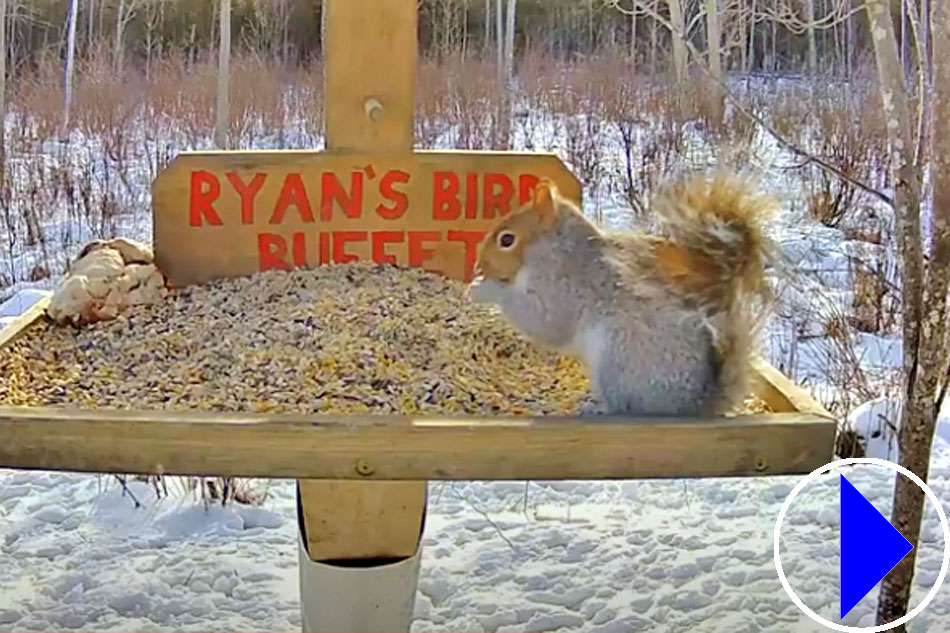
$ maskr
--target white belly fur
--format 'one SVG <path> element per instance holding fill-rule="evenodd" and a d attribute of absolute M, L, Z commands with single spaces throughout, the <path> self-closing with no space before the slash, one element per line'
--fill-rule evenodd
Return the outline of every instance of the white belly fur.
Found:
<path fill-rule="evenodd" d="M 559 350 L 563 354 L 568 355 L 582 361 L 589 367 L 595 366 L 597 359 L 605 345 L 609 343 L 602 327 L 596 325 L 591 327 L 579 329 L 571 340 Z"/>

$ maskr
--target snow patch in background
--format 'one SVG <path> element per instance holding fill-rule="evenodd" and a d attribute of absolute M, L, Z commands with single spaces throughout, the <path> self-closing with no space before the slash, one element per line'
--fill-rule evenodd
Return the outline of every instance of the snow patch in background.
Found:
<path fill-rule="evenodd" d="M 431 483 L 414 633 L 454 630 L 715 633 L 824 633 L 824 629 L 801 613 L 784 593 L 772 563 L 772 530 L 777 512 L 799 477 L 741 479 Z M 82 630 L 288 631 L 300 628 L 295 483 L 274 481 L 262 507 L 205 507 L 190 495 L 158 499 L 150 485 L 132 481 L 124 491 L 114 479 L 104 476 L 0 470 L 0 631 Z M 835 395 L 827 361 L 840 351 L 826 333 L 827 322 L 852 304 L 849 259 L 861 245 L 847 239 L 840 230 L 818 225 L 805 212 L 803 184 L 783 170 L 795 161 L 768 136 L 757 132 L 751 143 L 748 166 L 762 174 L 762 187 L 782 197 L 782 213 L 768 229 L 781 246 L 791 277 L 775 277 L 783 292 L 776 316 L 769 325 L 768 356 L 772 363 L 818 395 Z M 832 615 L 837 599 L 837 486 L 828 478 L 802 494 L 790 510 L 783 536 L 783 562 L 795 591 L 813 609 Z M 116 234 L 151 242 L 148 156 L 178 149 L 156 146 L 140 128 L 142 156 L 129 157 L 128 212 L 117 219 Z M 897 405 L 884 396 L 855 408 L 846 425 L 868 443 L 868 455 L 894 459 Z M 912 605 L 927 593 L 939 569 L 943 540 L 933 509 L 924 518 Z M 857 333 L 852 345 L 865 368 L 885 373 L 901 365 L 898 339 Z M 50 278 L 35 282 L 16 281 L 0 310 L 0 328 L 50 292 L 60 275 L 52 269 Z M 632 219 L 628 203 L 618 191 L 585 196 L 584 211 L 611 229 L 627 227 Z M 943 417 L 935 440 L 929 483 L 942 502 L 950 500 L 950 416 Z M 539 118 L 527 139 L 520 126 L 515 136 L 516 148 L 553 152 L 567 161 L 564 127 Z M 910 633 L 950 633 L 950 589 L 943 587 L 927 611 L 908 625 Z M 100 234 L 98 228 L 67 218 L 50 218 L 45 231 L 79 247 Z M 886 515 L 893 483 L 858 470 L 850 480 Z M 102 165 L 82 161 L 102 150 L 100 141 L 74 133 L 70 143 L 87 151 L 69 152 L 70 169 L 86 169 L 102 180 Z M 259 147 L 319 147 L 323 143 L 297 121 L 286 137 L 266 137 Z M 8 266 L 19 280 L 41 260 L 38 249 L 13 253 Z M 712 159 L 700 130 L 689 130 L 687 155 L 699 166 Z M 876 589 L 842 623 L 853 626 L 873 624 Z M 623 170 L 623 148 L 615 141 L 601 148 L 606 171 Z M 434 147 L 453 148 L 459 130 L 446 125 Z M 748 90 L 763 90 L 774 84 L 752 80 Z M 636 129 L 636 143 L 647 142 L 649 129 Z M 74 252 L 54 253 L 54 264 L 65 262 Z M 13 171 L 23 157 L 10 157 Z M 48 160 L 62 152 L 50 146 Z"/>

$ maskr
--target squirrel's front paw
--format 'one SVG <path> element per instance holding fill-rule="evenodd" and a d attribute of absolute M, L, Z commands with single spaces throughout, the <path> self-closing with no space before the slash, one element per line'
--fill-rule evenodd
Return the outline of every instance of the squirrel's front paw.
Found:
<path fill-rule="evenodd" d="M 492 279 L 487 279 L 482 276 L 478 276 L 469 285 L 466 290 L 466 294 L 469 299 L 476 303 L 497 303 L 500 289 L 498 282 Z"/>
<path fill-rule="evenodd" d="M 606 415 L 607 411 L 605 405 L 592 395 L 585 396 L 585 398 L 579 408 L 578 417 L 593 417 Z"/>

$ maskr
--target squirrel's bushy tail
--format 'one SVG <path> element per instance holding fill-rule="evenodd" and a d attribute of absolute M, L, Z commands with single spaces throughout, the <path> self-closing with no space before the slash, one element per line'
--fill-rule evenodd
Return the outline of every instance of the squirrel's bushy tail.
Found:
<path fill-rule="evenodd" d="M 730 311 L 719 315 L 718 322 L 711 328 L 715 335 L 716 347 L 719 362 L 717 386 L 705 412 L 710 415 L 720 415 L 736 409 L 751 395 L 751 364 L 757 341 L 767 313 L 765 309 L 757 311 L 748 306 L 736 304 Z"/>
<path fill-rule="evenodd" d="M 688 255 L 689 268 L 679 279 L 679 288 L 685 298 L 702 308 L 715 332 L 720 362 L 718 387 L 714 401 L 708 404 L 717 414 L 739 406 L 749 394 L 750 363 L 759 331 L 764 324 L 771 297 L 765 271 L 777 250 L 765 233 L 762 225 L 778 206 L 774 199 L 757 193 L 751 182 L 734 174 L 718 173 L 710 180 L 699 178 L 675 185 L 659 196 L 655 207 L 670 244 Z"/>
<path fill-rule="evenodd" d="M 778 207 L 774 200 L 757 192 L 750 181 L 736 175 L 720 172 L 710 180 L 697 178 L 672 186 L 659 196 L 654 207 L 671 243 L 690 254 L 690 279 L 683 279 L 685 293 L 715 313 L 730 311 L 737 301 L 755 297 L 766 299 L 769 290 L 763 273 L 776 249 L 763 230 L 763 223 Z"/>

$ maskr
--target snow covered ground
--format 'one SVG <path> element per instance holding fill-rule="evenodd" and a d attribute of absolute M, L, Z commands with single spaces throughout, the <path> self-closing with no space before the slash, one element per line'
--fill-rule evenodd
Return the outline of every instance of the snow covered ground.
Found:
<path fill-rule="evenodd" d="M 773 566 L 772 535 L 777 512 L 799 477 L 650 481 L 529 483 L 515 482 L 432 483 L 414 631 L 590 631 L 616 633 L 643 631 L 753 633 L 769 631 L 818 632 L 827 630 L 808 619 L 785 595 Z M 193 499 L 167 498 L 157 501 L 151 488 L 135 482 L 130 489 L 146 507 L 137 509 L 116 483 L 103 489 L 95 476 L 45 473 L 0 473 L 0 553 L 0 629 L 7 631 L 76 630 L 299 631 L 296 529 L 293 481 L 273 482 L 263 507 L 228 506 L 205 509 Z M 794 592 L 811 608 L 834 622 L 838 599 L 837 474 L 809 486 L 793 501 L 782 532 L 781 559 Z M 933 585 L 945 545 L 934 509 L 928 506 L 911 603 L 915 606 Z M 845 476 L 887 516 L 893 479 L 887 470 L 861 466 Z M 908 627 L 914 633 L 950 631 L 950 586 L 944 585 L 932 605 Z M 938 439 L 930 485 L 945 504 L 950 500 L 950 445 Z M 872 624 L 876 589 L 843 622 L 854 626 Z"/>
<path fill-rule="evenodd" d="M 772 562 L 772 531 L 779 508 L 799 477 L 603 482 L 497 482 L 432 483 L 414 631 L 567 631 L 609 633 L 648 631 L 733 633 L 825 631 L 797 609 L 784 593 Z M 76 474 L 0 471 L 0 631 L 83 630 L 293 631 L 300 627 L 294 482 L 271 482 L 263 505 L 206 508 L 194 497 L 178 495 L 160 499 L 143 483 L 129 485 L 141 509 L 110 478 Z M 821 328 L 828 317 L 849 307 L 852 284 L 843 263 L 859 244 L 809 218 L 801 202 L 801 184 L 781 169 L 792 160 L 766 136 L 758 135 L 749 150 L 751 168 L 761 171 L 765 186 L 781 195 L 785 206 L 773 230 L 793 271 L 803 274 L 786 287 L 778 315 L 769 326 L 766 354 L 773 363 L 823 397 L 834 391 L 828 359 L 840 351 Z M 782 557 L 791 585 L 804 602 L 830 620 L 837 620 L 837 475 L 833 473 L 807 488 L 792 505 L 783 530 Z M 41 261 L 38 249 L 19 249 L 4 264 L 19 280 L 5 294 L 20 292 L 0 307 L 0 327 L 29 306 L 59 275 L 37 282 L 23 281 L 23 274 Z M 912 607 L 926 594 L 937 575 L 945 543 L 932 508 L 928 508 L 918 560 Z M 869 373 L 887 373 L 900 359 L 900 342 L 892 337 L 855 335 L 852 350 Z M 125 185 L 136 212 L 118 219 L 119 234 L 149 240 L 151 227 L 146 214 L 148 170 L 143 167 Z M 846 475 L 887 517 L 893 483 L 892 472 L 865 467 Z M 871 455 L 894 458 L 886 432 L 878 435 L 880 401 L 854 410 L 852 424 L 868 442 Z M 950 498 L 950 419 L 939 428 L 929 483 L 946 506 Z M 924 614 L 908 626 L 913 633 L 950 632 L 950 588 L 944 587 Z M 619 197 L 607 191 L 585 198 L 585 210 L 609 226 L 623 226 L 627 218 Z M 556 152 L 567 160 L 562 131 L 539 124 L 531 148 Z M 96 230 L 76 219 L 51 218 L 56 231 L 70 233 L 78 249 Z M 872 623 L 876 589 L 843 622 L 853 626 Z M 618 147 L 604 150 L 605 170 L 621 168 Z M 698 135 L 690 152 L 699 164 L 710 158 Z M 94 148 L 75 153 L 76 161 L 96 153 L 93 140 L 77 140 Z M 73 253 L 54 253 L 52 258 L 64 261 Z M 439 144 L 451 146 L 452 129 Z M 298 145 L 320 146 L 316 138 Z"/>

